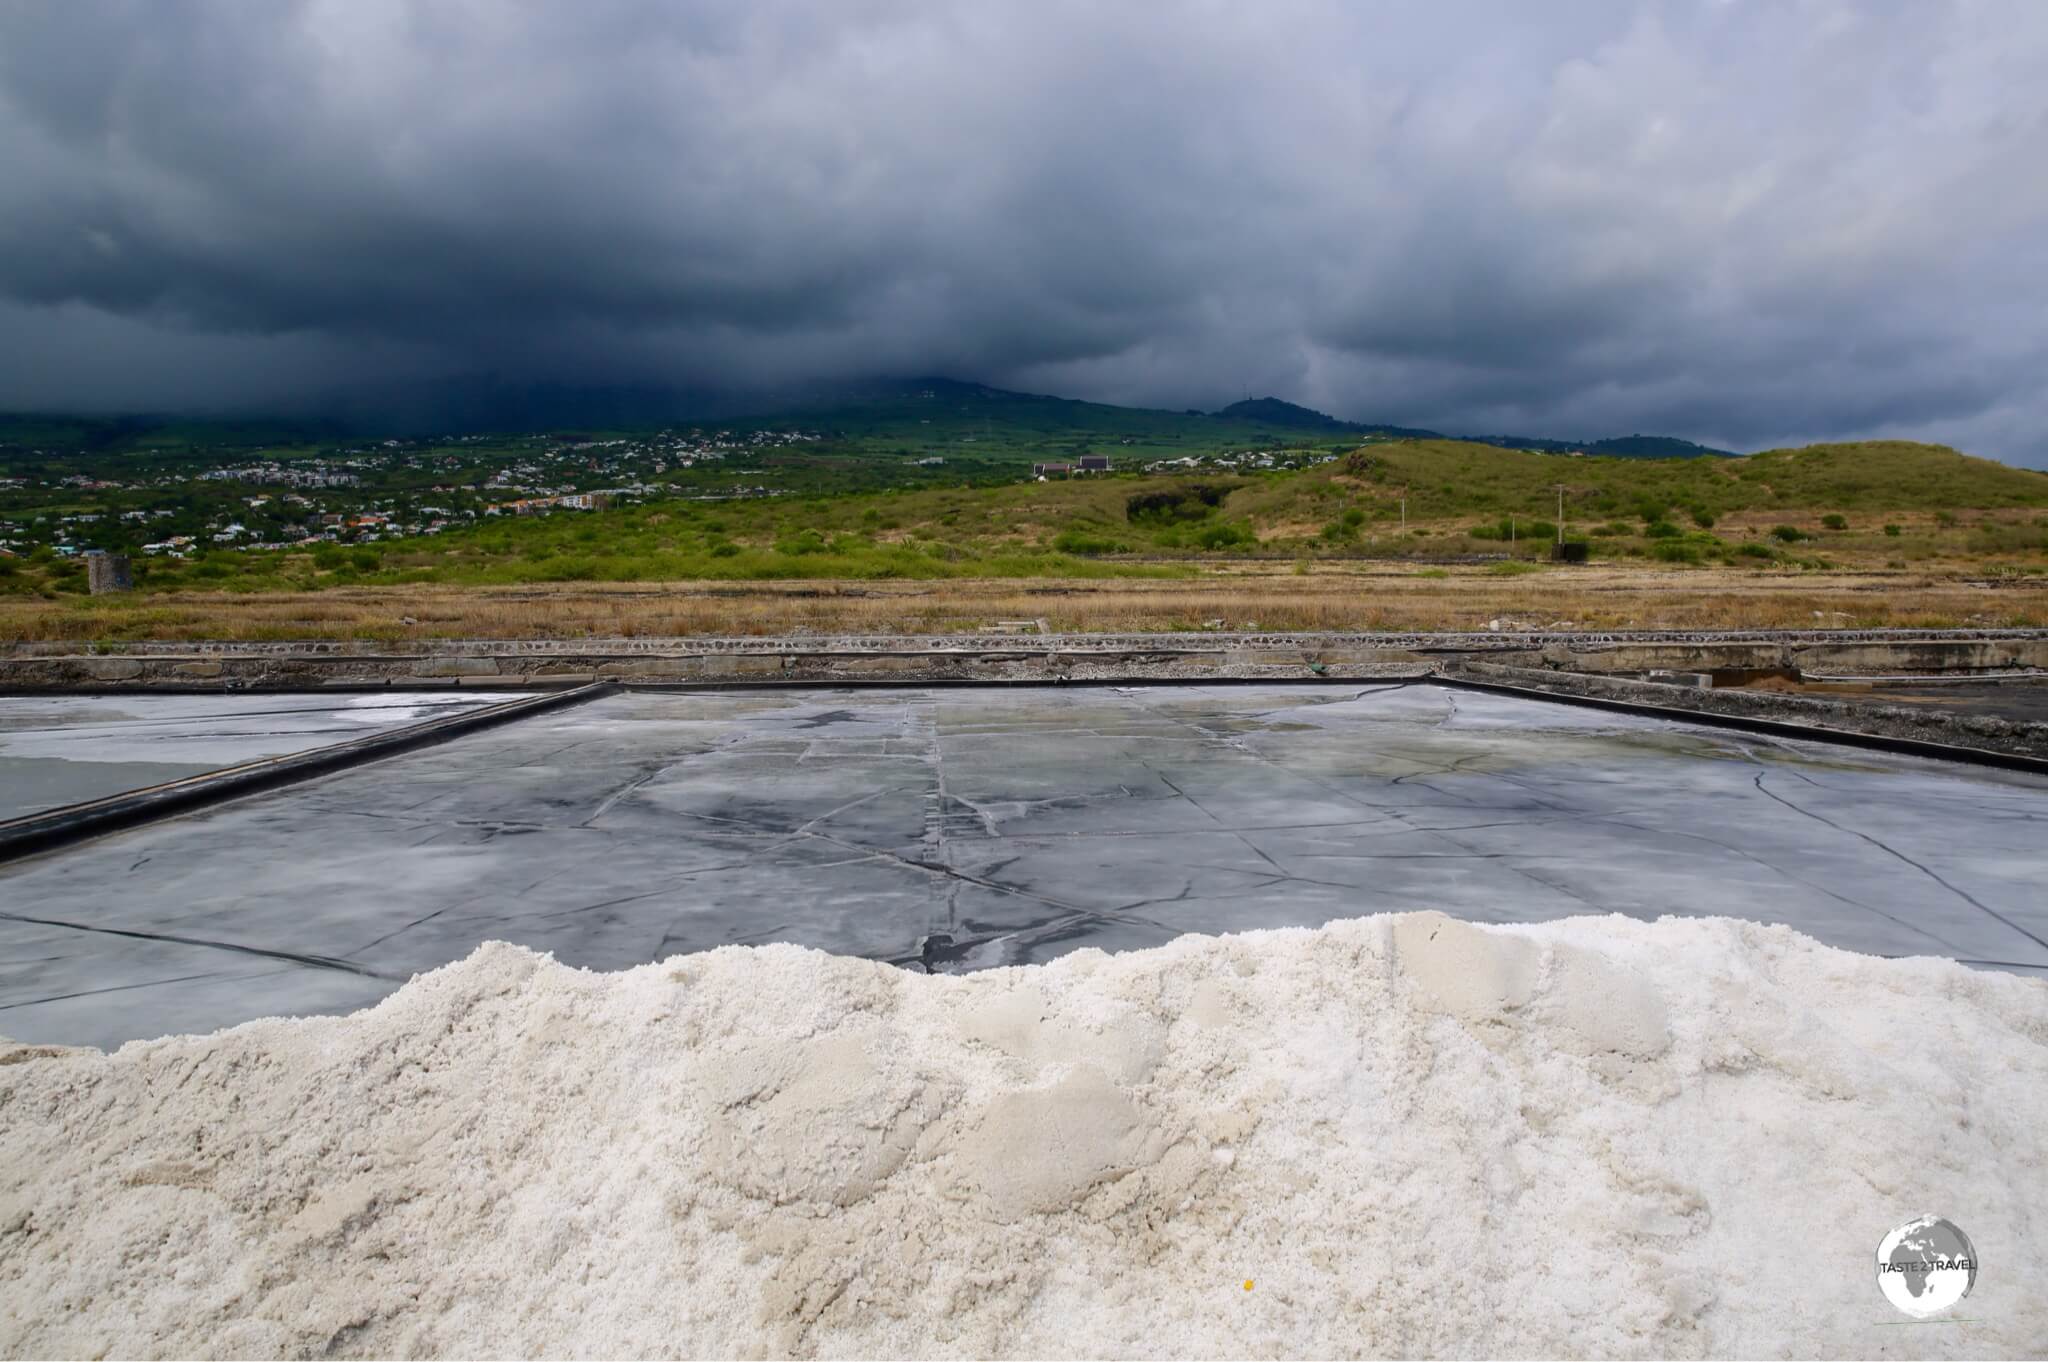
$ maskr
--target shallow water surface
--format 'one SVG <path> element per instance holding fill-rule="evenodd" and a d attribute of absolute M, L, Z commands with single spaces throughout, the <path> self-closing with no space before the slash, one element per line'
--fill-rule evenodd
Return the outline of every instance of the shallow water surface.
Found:
<path fill-rule="evenodd" d="M 477 692 L 347 693 L 0 697 L 0 821 L 253 761 L 350 741 L 382 727 L 415 722 L 503 700 L 509 696 Z"/>

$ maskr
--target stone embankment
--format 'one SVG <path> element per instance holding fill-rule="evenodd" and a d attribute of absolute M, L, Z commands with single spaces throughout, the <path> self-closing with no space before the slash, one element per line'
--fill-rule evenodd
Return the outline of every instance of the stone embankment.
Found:
<path fill-rule="evenodd" d="M 1778 669 L 1845 675 L 1990 672 L 2048 667 L 2048 631 L 1636 631 L 1547 633 L 1271 634 L 1215 633 L 1068 635 L 815 636 L 542 640 L 426 640 L 403 642 L 265 642 L 70 644 L 17 643 L 0 652 L 0 690 L 212 689 L 475 685 L 485 687 L 570 686 L 605 680 L 662 683 L 990 680 L 994 681 L 1353 678 L 1424 674 L 1435 666 L 1464 659 L 1587 673 L 1622 674 L 1661 669 Z"/>
<path fill-rule="evenodd" d="M 1438 674 L 1445 680 L 1508 686 L 1559 698 L 1653 708 L 1711 721 L 1736 720 L 1798 726 L 1822 737 L 1851 733 L 1899 744 L 1928 744 L 2048 761 L 2048 723 L 1885 702 L 1881 696 L 1836 697 L 1739 688 L 1712 688 L 1574 671 L 1461 659 L 1442 668 Z"/>
<path fill-rule="evenodd" d="M 1885 742 L 2004 755 L 2009 765 L 2048 761 L 2048 722 L 1863 696 L 1819 695 L 1707 685 L 1712 673 L 1770 672 L 1786 676 L 2006 678 L 2048 670 L 2048 631 L 1814 631 L 1351 634 L 1224 634 L 841 636 L 376 642 L 239 642 L 94 645 L 15 644 L 0 653 L 0 692 L 224 691 L 389 688 L 563 689 L 605 682 L 647 686 L 735 685 L 1155 683 L 1248 680 L 1441 680 L 1511 687 L 1564 700 L 1634 707 L 1712 722 L 1798 726 L 1819 737 L 1853 735 Z M 1699 684 L 1665 684 L 1648 677 L 1657 673 L 1695 678 Z"/>

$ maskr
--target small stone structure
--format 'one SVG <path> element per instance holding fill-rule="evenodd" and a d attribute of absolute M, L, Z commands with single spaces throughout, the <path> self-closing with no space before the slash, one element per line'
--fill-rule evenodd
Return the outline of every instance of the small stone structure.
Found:
<path fill-rule="evenodd" d="M 125 555 L 109 553 L 104 551 L 93 551 L 85 555 L 90 593 L 96 595 L 127 591 L 133 588 L 132 572 L 129 558 Z"/>

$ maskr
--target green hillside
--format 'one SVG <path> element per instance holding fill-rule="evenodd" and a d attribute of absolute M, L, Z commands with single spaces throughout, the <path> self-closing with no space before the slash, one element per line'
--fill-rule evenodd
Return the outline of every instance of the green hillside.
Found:
<path fill-rule="evenodd" d="M 1595 558 L 1822 568 L 1850 561 L 1893 564 L 1964 559 L 2035 573 L 2048 564 L 2048 514 L 2048 474 L 2011 468 L 1936 446 L 1883 442 L 1783 450 L 1738 460 L 1642 460 L 1544 455 L 1451 441 L 1372 443 L 1306 471 L 1094 478 L 708 502 L 666 498 L 595 513 L 502 517 L 435 536 L 271 552 L 212 550 L 191 561 L 140 560 L 142 588 L 318 589 L 329 585 L 439 583 L 1188 575 L 1244 557 L 1463 560 L 1476 556 L 1546 557 L 1561 483 L 1570 534 L 1589 541 Z M 23 565 L 0 574 L 0 594 L 78 591 L 84 583 L 76 565 Z"/>
<path fill-rule="evenodd" d="M 838 453 L 882 459 L 945 457 L 992 476 L 1019 462 L 1059 461 L 1088 452 L 1161 459 L 1260 448 L 1319 446 L 1364 437 L 1400 440 L 1452 439 L 1414 427 L 1346 421 L 1276 397 L 1247 398 L 1213 413 L 1128 407 L 1018 392 L 940 377 L 864 381 L 792 394 L 744 397 L 622 388 L 567 389 L 482 379 L 396 386 L 338 401 L 324 417 L 237 420 L 138 415 L 107 417 L 0 413 L 0 458 L 34 455 L 186 455 L 243 449 L 361 444 L 389 437 L 490 436 L 576 432 L 593 437 L 614 437 L 693 427 L 756 430 L 804 429 L 823 433 Z M 1587 442 L 1518 435 L 1478 435 L 1466 441 L 1504 448 L 1559 452 L 1575 450 L 1642 458 L 1687 458 L 1724 452 L 1670 437 L 1637 435 Z"/>
<path fill-rule="evenodd" d="M 1215 413 L 1221 419 L 1257 423 L 1265 427 L 1311 432 L 1337 432 L 1407 441 L 1446 441 L 1549 453 L 1579 453 L 1639 459 L 1697 458 L 1706 456 L 1735 457 L 1731 452 L 1672 437 L 1635 434 L 1586 442 L 1513 435 L 1482 435 L 1448 436 L 1436 431 L 1408 427 L 1343 421 L 1316 410 L 1269 396 L 1235 402 Z"/>
<path fill-rule="evenodd" d="M 28 451 L 74 452 L 79 451 L 116 455 L 143 455 L 203 448 L 230 450 L 302 443 L 336 436 L 332 427 L 316 422 L 277 420 L 210 420 L 138 416 L 100 417 L 0 413 L 0 458 L 17 457 Z"/>
<path fill-rule="evenodd" d="M 1157 457 L 1302 441 L 1305 432 L 1290 425 L 1186 412 L 1127 407 L 1016 392 L 940 378 L 869 384 L 839 398 L 789 406 L 732 421 L 733 426 L 768 428 L 796 424 L 874 449 L 892 448 L 905 454 L 956 453 L 969 448 L 982 457 L 1054 458 L 1086 452 L 1111 452 L 1130 457 Z M 1342 439 L 1341 432 L 1312 432 Z"/>

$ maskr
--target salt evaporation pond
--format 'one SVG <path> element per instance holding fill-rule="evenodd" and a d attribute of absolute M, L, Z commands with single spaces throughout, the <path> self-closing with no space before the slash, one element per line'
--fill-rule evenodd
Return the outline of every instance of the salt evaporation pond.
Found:
<path fill-rule="evenodd" d="M 1531 922 L 1615 911 L 1639 919 L 1725 915 L 1790 925 L 1822 942 L 1878 956 L 1937 955 L 2023 973 L 2048 974 L 2048 907 L 2040 893 L 2048 779 L 1422 685 L 624 692 L 0 869 L 0 1033 L 25 1041 L 103 1045 L 284 1014 L 348 1012 L 494 939 L 549 952 L 566 965 L 612 970 L 732 943 L 792 942 L 944 973 L 1049 960 L 1083 946 L 1121 951 L 1209 934 L 1429 908 L 1483 923 Z M 123 698 L 124 712 L 177 702 Z"/>
<path fill-rule="evenodd" d="M 257 760 L 355 740 L 381 728 L 478 708 L 508 697 L 471 691 L 349 694 L 30 696 L 0 697 L 0 821 Z"/>

